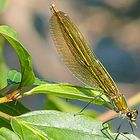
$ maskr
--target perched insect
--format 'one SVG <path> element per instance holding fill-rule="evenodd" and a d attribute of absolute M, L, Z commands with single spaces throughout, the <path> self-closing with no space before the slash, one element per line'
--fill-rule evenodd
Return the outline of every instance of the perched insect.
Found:
<path fill-rule="evenodd" d="M 110 100 L 112 107 L 112 109 L 123 116 L 124 116 L 128 119 L 130 123 L 135 125 L 136 127 L 136 119 L 138 115 L 138 110 L 131 110 L 128 106 L 124 96 L 122 93 L 120 93 L 116 85 L 111 77 L 99 60 L 97 59 L 95 55 L 92 51 L 81 33 L 68 16 L 68 15 L 60 11 L 56 8 L 54 4 L 51 5 L 51 10 L 53 14 L 50 20 L 50 24 L 51 34 L 52 36 L 58 52 L 66 65 L 73 74 L 80 80 L 87 85 L 92 87 L 96 85 L 102 89 L 103 89 L 105 96 Z"/>

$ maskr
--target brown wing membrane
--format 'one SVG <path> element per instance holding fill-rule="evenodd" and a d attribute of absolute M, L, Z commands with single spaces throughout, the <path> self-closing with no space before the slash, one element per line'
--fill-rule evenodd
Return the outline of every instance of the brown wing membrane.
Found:
<path fill-rule="evenodd" d="M 92 86 L 98 86 L 104 90 L 106 92 L 107 96 L 111 96 L 112 94 L 116 94 L 119 92 L 114 82 L 108 73 L 100 62 L 95 56 L 92 52 L 90 48 L 82 35 L 78 29 L 72 22 L 68 16 L 64 13 L 60 11 L 56 10 L 58 11 L 53 11 L 54 15 L 51 18 L 50 23 L 51 33 L 56 46 L 58 52 L 66 65 L 73 74 L 80 80 L 87 85 Z"/>

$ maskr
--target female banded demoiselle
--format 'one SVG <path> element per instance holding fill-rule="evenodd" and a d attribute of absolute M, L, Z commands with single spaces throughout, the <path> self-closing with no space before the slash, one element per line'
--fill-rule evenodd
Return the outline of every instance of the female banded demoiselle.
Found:
<path fill-rule="evenodd" d="M 56 47 L 58 52 L 66 65 L 71 72 L 81 81 L 85 84 L 92 87 L 96 85 L 104 91 L 104 95 L 108 98 L 112 106 L 112 109 L 123 116 L 125 116 L 132 125 L 133 123 L 136 127 L 136 119 L 138 115 L 138 110 L 133 109 L 133 110 L 128 107 L 127 103 L 123 94 L 119 92 L 119 91 L 115 83 L 107 71 L 102 64 L 96 57 L 95 55 L 90 48 L 88 44 L 79 30 L 76 26 L 68 16 L 68 15 L 57 9 L 53 3 L 51 6 L 51 10 L 53 14 L 50 20 L 50 24 L 51 34 Z"/>

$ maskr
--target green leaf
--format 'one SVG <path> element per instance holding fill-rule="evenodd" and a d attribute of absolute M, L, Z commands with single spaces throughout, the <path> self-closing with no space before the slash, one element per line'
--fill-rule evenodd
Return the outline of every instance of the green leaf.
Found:
<path fill-rule="evenodd" d="M 78 113 L 82 108 L 79 106 L 73 104 L 68 101 L 67 103 L 66 100 L 62 100 L 62 99 L 55 96 L 49 95 L 48 94 L 47 99 L 45 105 L 45 109 L 50 110 L 56 110 L 64 112 L 73 112 Z M 96 111 L 90 110 L 91 109 L 86 109 L 85 111 L 84 109 L 84 114 L 90 116 L 90 117 L 94 117 L 94 118 L 98 116 L 96 115 L 100 114 Z"/>
<path fill-rule="evenodd" d="M 47 83 L 52 84 L 57 83 L 52 81 L 40 79 L 39 78 L 35 78 L 35 80 L 34 85 L 38 85 L 47 84 Z"/>
<path fill-rule="evenodd" d="M 2 127 L 1 129 L 0 127 L 0 140 L 21 140 L 18 135 L 17 135 L 12 131 L 6 128 Z"/>
<path fill-rule="evenodd" d="M 65 98 L 72 99 L 81 100 L 89 102 L 92 100 L 94 101 L 92 103 L 109 108 L 110 109 L 109 103 L 108 99 L 104 96 L 101 97 L 106 101 L 104 101 L 100 98 L 95 99 L 97 100 L 93 100 L 95 97 L 101 95 L 101 93 L 102 91 L 96 88 L 81 87 L 72 85 L 64 84 L 45 84 L 38 86 L 29 91 L 24 93 L 23 96 L 28 96 L 34 94 L 41 94 L 41 93 L 45 94 L 49 94 Z"/>
<path fill-rule="evenodd" d="M 11 70 L 8 72 L 7 79 L 8 80 L 13 83 L 20 83 L 21 81 L 21 77 L 22 79 L 21 73 L 16 71 L 17 70 Z"/>
<path fill-rule="evenodd" d="M 47 111 L 43 110 L 45 111 L 36 111 L 28 113 L 12 119 L 11 122 L 12 127 L 15 133 L 17 133 L 23 140 L 27 140 L 31 139 L 36 140 L 43 140 L 47 139 L 58 140 L 110 140 L 100 131 L 103 127 L 101 122 L 89 117 L 81 115 L 74 116 L 74 114 L 72 113 L 67 113 L 55 111 Z M 139 140 L 134 135 L 128 134 L 126 136 L 134 140 Z M 115 140 L 116 134 L 111 133 L 109 130 L 106 130 L 105 134 L 109 133 Z M 116 140 L 128 140 L 128 139 L 121 135 L 120 135 L 118 139 Z"/>
<path fill-rule="evenodd" d="M 4 41 L 4 37 L 3 39 L 0 35 L 0 89 L 4 88 L 7 84 L 7 76 L 8 68 L 4 62 L 3 56 L 2 52 L 3 54 Z"/>
<path fill-rule="evenodd" d="M 29 112 L 31 110 L 28 109 L 19 102 L 17 101 L 13 102 L 10 102 L 5 104 L 1 104 L 0 107 L 0 111 L 4 112 L 10 115 L 15 116 L 21 115 L 21 114 Z"/>
<path fill-rule="evenodd" d="M 21 82 L 21 73 L 15 70 L 10 70 L 8 71 L 7 80 L 13 83 L 17 83 Z M 33 84 L 34 85 L 40 85 L 48 83 L 54 83 L 56 82 L 46 80 L 38 79 L 40 78 L 35 78 L 35 80 Z"/>
<path fill-rule="evenodd" d="M 8 0 L 0 0 L 0 12 L 4 11 L 8 4 Z"/>
<path fill-rule="evenodd" d="M 12 46 L 15 50 L 17 55 L 18 55 L 19 60 L 21 68 L 22 76 L 21 82 L 20 85 L 22 87 L 27 87 L 33 84 L 35 79 L 32 66 L 32 61 L 30 56 L 28 52 L 27 51 L 20 42 L 17 34 L 13 29 L 7 26 L 0 26 L 0 34 L 7 39 L 7 40 Z"/>
<path fill-rule="evenodd" d="M 6 80 L 8 69 L 8 68 L 1 60 L 0 63 L 0 89 L 4 88 L 7 84 L 7 80 Z"/>

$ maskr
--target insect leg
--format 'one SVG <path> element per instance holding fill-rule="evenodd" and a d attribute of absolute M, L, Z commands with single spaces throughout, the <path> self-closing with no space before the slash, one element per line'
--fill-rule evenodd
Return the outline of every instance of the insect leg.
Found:
<path fill-rule="evenodd" d="M 104 131 L 107 130 L 109 127 L 105 125 L 113 120 L 117 119 L 119 117 L 115 117 L 113 118 L 108 120 L 102 123 L 103 129 L 102 127 L 101 132 L 108 138 L 110 138 L 114 140 L 114 139 L 109 133 L 109 131 L 107 135 Z M 106 131 L 106 132 L 107 132 L 108 131 Z"/>
<path fill-rule="evenodd" d="M 123 123 L 123 122 L 122 120 L 117 130 L 117 134 L 118 133 L 115 139 L 116 140 L 118 139 L 119 135 L 121 135 L 129 140 L 132 140 L 127 137 L 128 136 L 123 135 L 128 132 L 122 133 L 124 132 L 120 132 L 120 129 Z"/>
<path fill-rule="evenodd" d="M 134 133 L 134 129 L 132 125 L 133 124 L 128 121 L 133 134 L 136 135 Z"/>
<path fill-rule="evenodd" d="M 74 115 L 74 116 L 79 115 L 87 108 L 90 104 L 91 103 L 98 98 L 101 98 L 102 94 L 99 95 L 95 97 L 83 107 L 80 111 L 75 114 Z"/>

